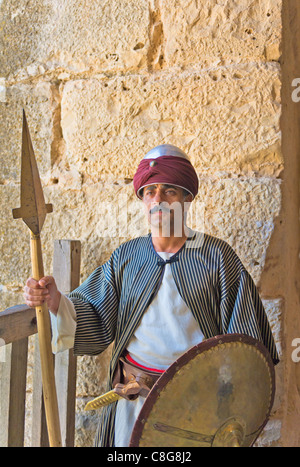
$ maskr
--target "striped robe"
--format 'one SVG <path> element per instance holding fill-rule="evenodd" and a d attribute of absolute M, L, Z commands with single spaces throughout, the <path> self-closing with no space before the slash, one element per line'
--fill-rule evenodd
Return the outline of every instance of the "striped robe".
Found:
<path fill-rule="evenodd" d="M 109 370 L 108 391 L 112 388 L 112 379 L 118 360 L 134 333 L 145 311 L 155 296 L 163 276 L 165 261 L 155 252 L 150 235 L 128 241 L 116 249 L 106 263 L 96 269 L 84 283 L 69 295 L 76 309 L 77 321 L 74 348 L 75 355 L 98 355 L 114 342 L 112 356 Z M 231 247 L 224 241 L 200 232 L 194 232 L 182 248 L 167 261 L 171 263 L 171 269 L 178 291 L 198 323 L 205 339 L 218 335 L 229 333 L 240 333 L 249 335 L 263 342 L 275 364 L 279 361 L 271 330 L 254 282 Z M 114 446 L 114 422 L 117 402 L 103 408 L 95 442 L 96 446 Z"/>

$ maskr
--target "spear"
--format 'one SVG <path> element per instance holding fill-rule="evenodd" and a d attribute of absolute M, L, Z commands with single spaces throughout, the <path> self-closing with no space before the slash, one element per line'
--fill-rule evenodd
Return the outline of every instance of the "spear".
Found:
<path fill-rule="evenodd" d="M 21 155 L 22 159 L 21 164 L 21 207 L 12 210 L 14 219 L 22 218 L 31 231 L 30 241 L 31 251 L 31 262 L 33 278 L 39 281 L 44 275 L 40 233 L 47 214 L 53 212 L 52 204 L 45 204 L 44 197 L 36 161 L 26 118 L 25 112 L 23 109 L 22 150 Z M 62 447 L 57 397 L 55 382 L 53 356 L 51 346 L 51 329 L 50 318 L 48 308 L 46 302 L 41 306 L 36 307 L 37 326 L 38 330 L 42 377 L 43 394 L 49 441 L 50 447 Z"/>

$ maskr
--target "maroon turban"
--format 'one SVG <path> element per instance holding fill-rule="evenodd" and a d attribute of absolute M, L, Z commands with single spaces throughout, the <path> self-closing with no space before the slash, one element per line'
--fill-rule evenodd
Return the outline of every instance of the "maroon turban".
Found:
<path fill-rule="evenodd" d="M 185 189 L 195 197 L 198 191 L 198 178 L 194 168 L 185 153 L 175 146 L 169 145 L 161 145 L 149 151 L 139 165 L 136 174 L 134 175 L 133 182 L 135 191 L 138 197 L 141 198 L 139 191 L 146 186 L 154 184 L 167 184 L 176 186 Z"/>

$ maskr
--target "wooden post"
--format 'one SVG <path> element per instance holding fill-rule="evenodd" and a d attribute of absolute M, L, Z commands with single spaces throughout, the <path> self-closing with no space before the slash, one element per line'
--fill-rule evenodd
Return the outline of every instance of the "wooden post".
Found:
<path fill-rule="evenodd" d="M 23 447 L 24 441 L 25 410 L 26 390 L 27 361 L 28 349 L 28 338 L 25 338 L 12 343 L 11 364 L 10 387 L 9 416 L 8 447 Z"/>
<path fill-rule="evenodd" d="M 77 360 L 73 353 L 73 349 L 59 353 L 55 355 L 55 375 L 60 418 L 63 447 L 74 447 L 75 425 L 76 382 L 76 376 Z M 79 241 L 65 240 L 56 240 L 54 243 L 53 274 L 59 289 L 63 294 L 67 294 L 79 286 L 80 279 L 80 259 L 81 245 Z"/>
<path fill-rule="evenodd" d="M 284 159 L 284 171 L 282 193 L 282 226 L 283 230 L 282 243 L 278 243 L 277 248 L 281 253 L 277 262 L 283 267 L 278 271 L 280 279 L 283 284 L 283 288 L 280 295 L 284 297 L 283 330 L 284 329 L 283 339 L 285 353 L 281 363 L 284 397 L 284 404 L 281 409 L 281 416 L 282 424 L 280 441 L 283 447 L 298 447 L 300 443 L 300 363 L 292 360 L 291 356 L 294 349 L 293 342 L 300 337 L 300 258 L 299 254 L 300 246 L 300 220 L 299 216 L 300 208 L 300 120 L 299 85 L 300 73 L 300 5 L 298 0 L 284 0 L 282 4 L 282 55 L 280 59 L 281 68 L 282 88 L 281 94 L 282 100 L 281 128 L 282 134 L 281 148 Z"/>
<path fill-rule="evenodd" d="M 0 377 L 0 440 L 0 447 L 7 447 L 8 443 L 9 409 L 10 385 L 11 363 L 11 352 L 12 344 L 9 344 L 2 347 L 1 348 Z"/>
<path fill-rule="evenodd" d="M 28 338 L 26 337 L 6 346 L 5 351 L 5 359 L 0 364 L 0 395 L 1 399 L 0 410 L 0 424 L 1 428 L 0 447 L 22 447 L 24 443 L 25 402 L 26 396 L 27 353 L 28 347 Z"/>

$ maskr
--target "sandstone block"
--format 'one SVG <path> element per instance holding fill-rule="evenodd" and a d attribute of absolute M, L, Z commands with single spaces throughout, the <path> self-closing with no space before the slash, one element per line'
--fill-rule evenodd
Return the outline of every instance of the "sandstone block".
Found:
<path fill-rule="evenodd" d="M 30 264 L 29 233 L 27 234 L 25 224 L 20 220 L 14 220 L 12 216 L 12 209 L 19 206 L 19 195 L 15 187 L 1 185 L 0 188 L 0 200 L 1 206 L 0 231 L 1 253 L 0 259 L 1 281 L 0 287 L 1 291 L 0 296 L 0 312 L 8 307 L 20 303 L 24 303 L 21 293 L 24 280 L 24 275 L 29 273 Z"/>
<path fill-rule="evenodd" d="M 238 255 L 256 283 L 257 283 L 263 270 L 267 249 L 274 227 L 274 219 L 279 213 L 281 202 L 280 182 L 267 178 L 249 178 L 245 179 L 237 178 L 230 178 L 226 179 L 218 178 L 214 180 L 207 178 L 200 178 L 200 189 L 195 202 L 200 204 L 204 210 L 204 232 L 223 239 L 229 243 Z"/>
<path fill-rule="evenodd" d="M 253 64 L 241 66 L 237 69 L 221 67 L 208 74 L 183 72 L 180 76 L 168 73 L 150 77 L 130 76 L 104 80 L 99 79 L 71 81 L 64 86 L 61 105 L 62 132 L 66 147 L 65 163 L 72 164 L 83 175 L 83 182 L 132 178 L 139 162 L 147 151 L 158 144 L 169 143 L 177 145 L 187 152 L 199 173 L 210 174 L 221 170 L 227 172 L 252 174 L 257 171 L 264 175 L 277 175 L 282 168 L 282 159 L 279 146 L 280 136 L 279 120 L 280 116 L 280 104 L 278 95 L 274 96 L 274 88 L 277 84 L 279 70 L 276 65 L 262 65 Z"/>
<path fill-rule="evenodd" d="M 281 37 L 281 0 L 268 1 L 250 0 L 220 2 L 216 0 L 194 0 L 187 3 L 183 0 L 168 0 L 161 3 L 161 17 L 163 28 L 161 54 L 163 54 L 166 65 L 187 68 L 204 67 L 215 67 L 221 64 L 225 65 L 255 61 L 278 60 L 280 56 L 279 48 Z"/>
<path fill-rule="evenodd" d="M 53 109 L 56 107 L 52 103 L 52 93 L 50 83 L 44 83 L 42 82 L 35 85 L 25 84 L 21 84 L 7 87 L 5 102 L 0 103 L 0 110 L 2 123 L 0 129 L 1 140 L 0 155 L 1 168 L 0 181 L 1 184 L 11 181 L 16 182 L 20 181 L 22 136 L 22 109 L 25 110 L 33 146 L 39 169 L 42 174 L 46 173 L 51 167 L 51 150 Z"/>
<path fill-rule="evenodd" d="M 0 60 L 0 68 L 3 76 L 19 79 L 42 76 L 54 72 L 73 74 L 95 71 L 115 72 L 121 70 L 130 70 L 144 68 L 146 63 L 148 32 L 148 1 L 144 0 L 119 2 L 98 0 L 91 2 L 84 0 L 59 0 L 55 1 L 43 0 L 38 2 L 21 0 L 3 0 L 1 7 L 3 16 L 1 34 L 4 45 Z"/>

